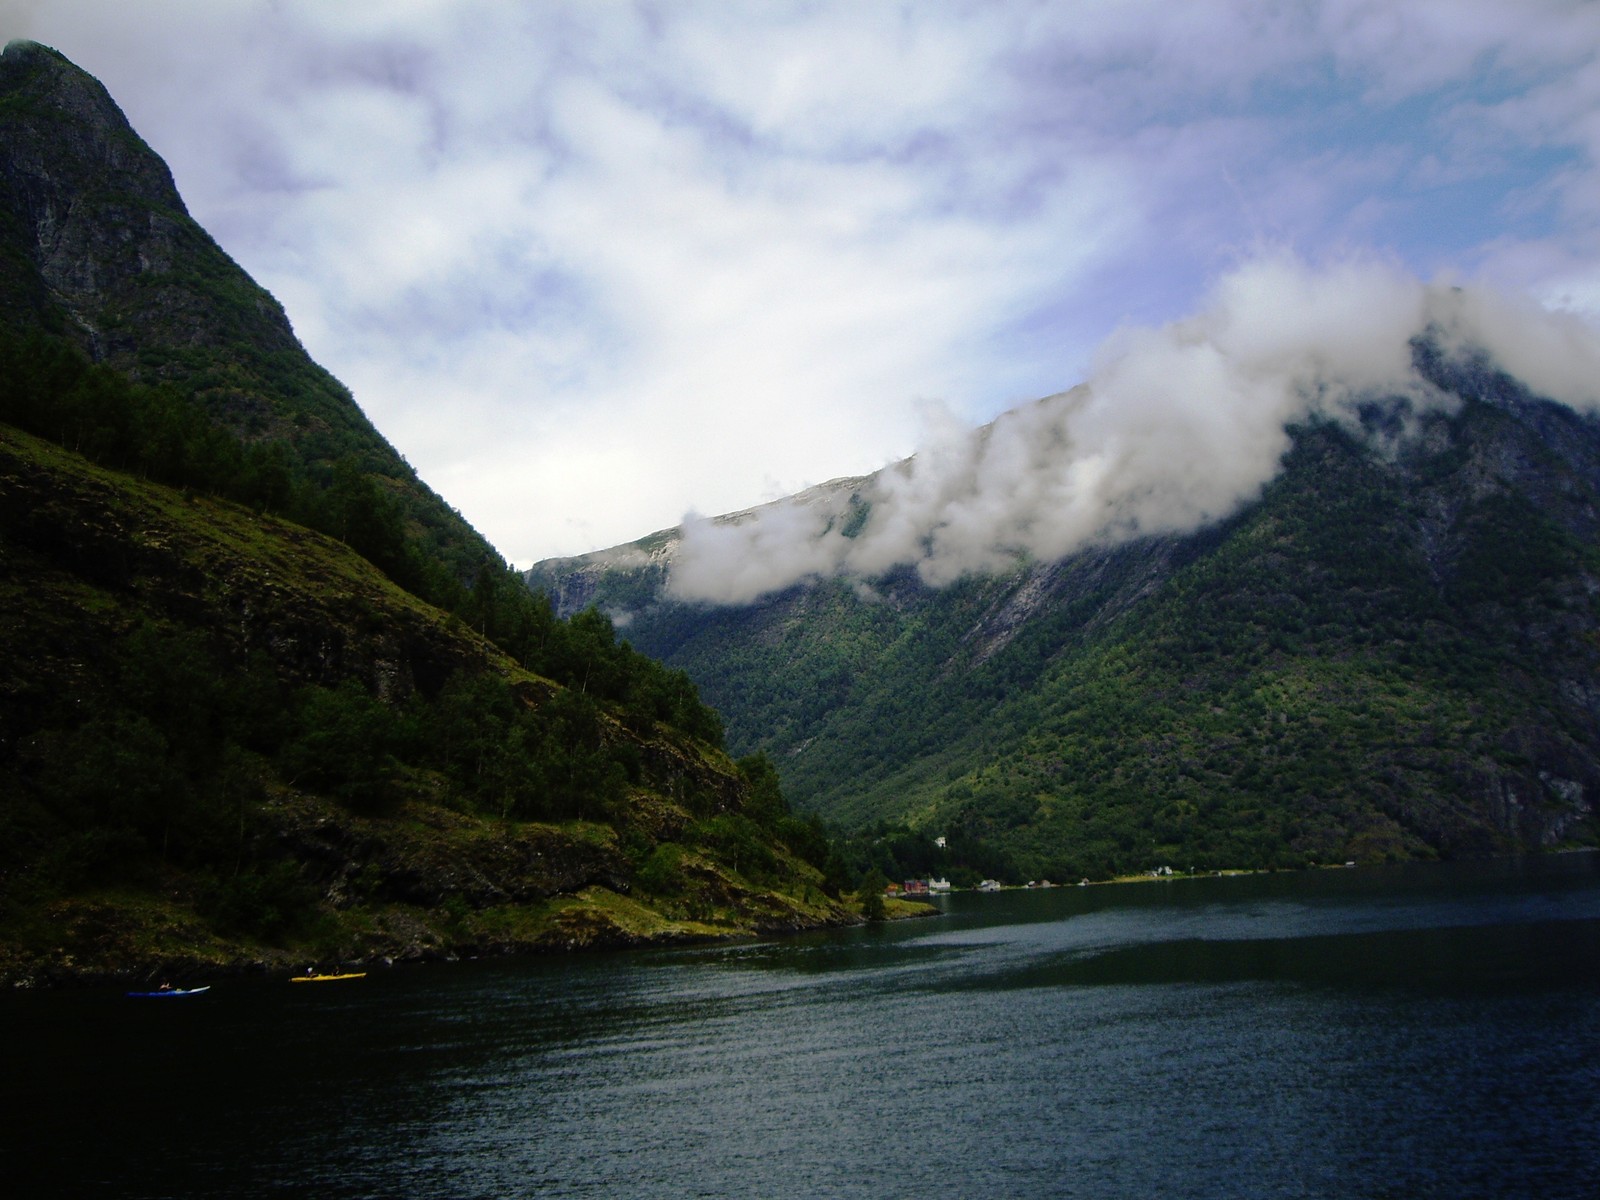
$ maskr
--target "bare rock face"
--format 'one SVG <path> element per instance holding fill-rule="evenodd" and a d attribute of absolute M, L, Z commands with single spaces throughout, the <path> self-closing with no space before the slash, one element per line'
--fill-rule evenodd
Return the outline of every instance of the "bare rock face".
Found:
<path fill-rule="evenodd" d="M 192 396 L 215 422 L 242 439 L 272 438 L 294 443 L 331 434 L 368 447 L 369 468 L 409 482 L 414 474 L 377 434 L 344 387 L 305 354 L 281 305 L 228 256 L 189 214 L 164 161 L 139 137 L 101 83 L 53 50 L 31 42 L 12 42 L 0 56 L 0 329 L 69 336 L 93 359 L 145 383 L 171 382 Z"/>
<path fill-rule="evenodd" d="M 53 235 L 73 223 L 73 196 L 86 191 L 117 192 L 126 200 L 188 216 L 167 167 L 134 132 L 118 106 L 99 82 L 51 49 L 32 42 L 13 41 L 0 56 L 0 95 L 5 101 L 6 157 L 4 175 L 16 194 L 31 202 L 22 212 L 39 232 L 41 246 L 54 247 Z M 84 186 L 98 182 L 97 190 Z"/>

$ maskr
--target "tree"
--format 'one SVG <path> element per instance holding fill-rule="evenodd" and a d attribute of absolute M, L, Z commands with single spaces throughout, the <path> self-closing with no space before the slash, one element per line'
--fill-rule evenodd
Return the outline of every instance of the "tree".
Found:
<path fill-rule="evenodd" d="M 398 723 L 394 714 L 353 680 L 346 680 L 335 689 L 313 687 L 302 690 L 297 706 L 294 735 L 281 752 L 281 761 L 294 782 L 324 790 L 357 808 L 380 807 L 389 797 L 389 779 L 397 764 L 394 755 Z"/>

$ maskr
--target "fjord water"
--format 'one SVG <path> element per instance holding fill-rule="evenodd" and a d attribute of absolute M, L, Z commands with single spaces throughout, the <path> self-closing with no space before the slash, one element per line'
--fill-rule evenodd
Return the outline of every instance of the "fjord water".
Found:
<path fill-rule="evenodd" d="M 296 1195 L 386 1197 L 652 1196 L 1333 1197 L 1595 1196 L 1600 1188 L 1600 856 L 1583 853 L 1515 863 L 1411 866 L 948 896 L 941 918 L 767 942 L 682 950 L 396 968 L 336 986 L 221 980 L 204 997 L 135 1002 L 109 990 L 5 997 L 4 1082 L 14 1113 L 4 1124 L 2 1171 L 27 1194 L 89 1196 Z"/>

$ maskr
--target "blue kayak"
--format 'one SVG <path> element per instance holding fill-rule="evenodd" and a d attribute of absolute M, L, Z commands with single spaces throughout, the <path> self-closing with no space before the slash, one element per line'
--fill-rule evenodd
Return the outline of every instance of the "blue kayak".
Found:
<path fill-rule="evenodd" d="M 126 993 L 129 997 L 146 998 L 159 998 L 192 996 L 209 991 L 209 985 L 189 989 L 181 989 L 173 988 L 151 991 L 140 992 L 136 991 Z"/>

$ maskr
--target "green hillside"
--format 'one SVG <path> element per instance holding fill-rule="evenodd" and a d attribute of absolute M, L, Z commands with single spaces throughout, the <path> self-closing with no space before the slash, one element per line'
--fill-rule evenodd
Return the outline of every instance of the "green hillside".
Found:
<path fill-rule="evenodd" d="M 536 566 L 529 581 L 560 599 L 629 612 L 632 642 L 689 673 L 726 719 L 731 746 L 768 746 L 797 805 L 854 832 L 905 826 L 1000 858 L 1018 877 L 1092 878 L 1162 867 L 1212 869 L 1495 853 L 1594 841 L 1600 780 L 1600 614 L 1596 607 L 1600 432 L 1594 420 L 1536 398 L 1483 366 L 1451 373 L 1435 363 L 1437 379 L 1464 399 L 1455 416 L 1434 415 L 1390 453 L 1361 432 L 1326 424 L 1298 429 L 1282 474 L 1246 512 L 1188 537 L 1149 538 L 934 591 L 907 570 L 869 584 L 827 580 L 729 609 L 661 600 L 670 552 L 645 565 L 608 567 L 616 552 Z M 1367 414 L 1374 428 L 1395 425 L 1401 413 L 1377 404 Z"/>
<path fill-rule="evenodd" d="M 0 58 L 0 980 L 14 983 L 200 972 L 725 936 L 859 920 L 821 827 L 792 816 L 765 757 L 726 755 L 720 721 L 685 676 L 632 650 L 597 611 L 559 620 L 458 516 L 422 485 L 333 380 L 303 354 L 279 308 L 187 216 L 167 173 L 96 82 L 46 48 L 14 42 Z"/>
<path fill-rule="evenodd" d="M 811 825 L 790 817 L 760 758 L 737 765 L 714 746 L 661 721 L 638 698 L 608 701 L 526 670 L 465 625 L 405 592 L 341 543 L 270 515 L 97 468 L 66 450 L 0 425 L 0 654 L 7 665 L 0 700 L 0 973 L 13 980 L 291 963 L 610 944 L 804 926 L 854 919 L 822 872 L 828 849 Z M 633 661 L 606 636 L 589 643 L 597 673 Z"/>

